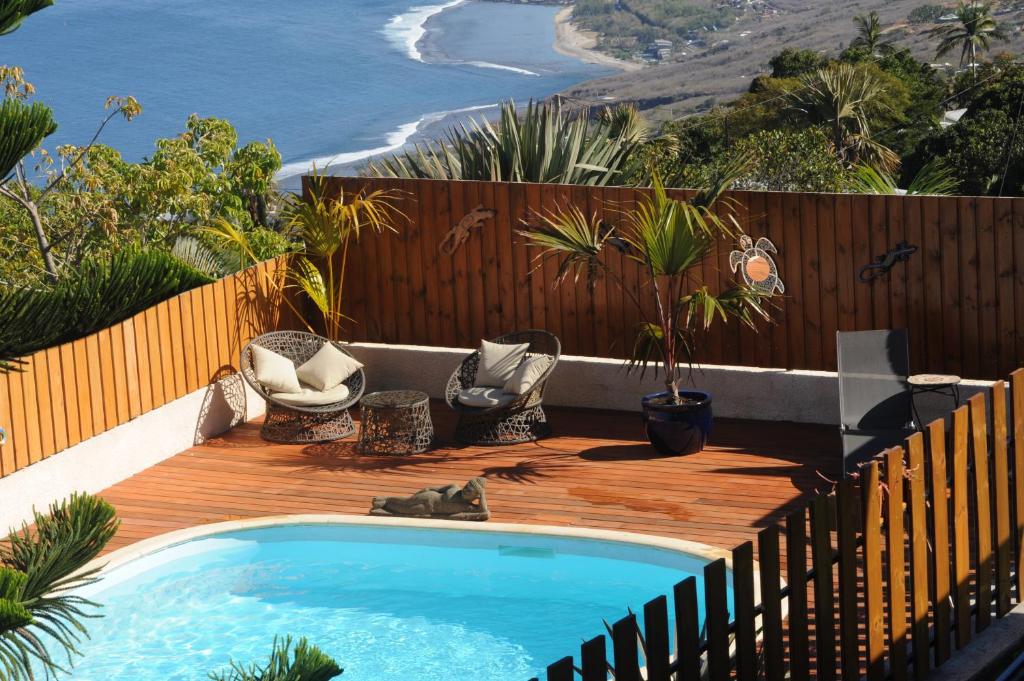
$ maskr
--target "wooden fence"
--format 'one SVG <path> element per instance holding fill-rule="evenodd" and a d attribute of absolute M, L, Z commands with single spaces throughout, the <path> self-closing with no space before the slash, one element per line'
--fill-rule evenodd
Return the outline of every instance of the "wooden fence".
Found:
<path fill-rule="evenodd" d="M 886 328 L 909 328 L 913 370 L 996 379 L 1024 362 L 1024 198 L 921 197 L 749 192 L 731 192 L 736 218 L 752 237 L 768 236 L 780 250 L 777 259 L 786 290 L 772 325 L 763 325 L 759 335 L 734 326 L 714 329 L 705 340 L 699 358 L 709 363 L 822 370 L 836 369 L 835 331 Z M 491 337 L 515 328 L 545 328 L 559 335 L 568 354 L 621 357 L 630 351 L 639 317 L 617 287 L 602 279 L 591 296 L 583 284 L 553 288 L 554 266 L 551 262 L 534 272 L 533 252 L 515 232 L 544 212 L 573 204 L 613 225 L 646 194 L 645 190 L 554 185 L 333 178 L 334 189 L 388 188 L 402 192 L 399 233 L 365 239 L 350 259 L 347 310 L 356 321 L 350 328 L 353 339 L 444 346 L 476 347 L 481 337 Z M 453 226 L 479 205 L 496 211 L 452 257 L 439 254 L 438 245 Z M 918 246 L 919 251 L 870 284 L 858 281 L 858 270 L 902 241 Z M 727 258 L 734 245 L 723 243 L 697 271 L 713 290 L 732 280 Z M 634 291 L 645 281 L 634 262 L 616 255 L 610 263 Z"/>
<path fill-rule="evenodd" d="M 7 432 L 7 443 L 0 446 L 0 477 L 6 476 L 213 382 L 227 373 L 236 371 L 241 347 L 256 335 L 276 328 L 290 309 L 283 304 L 280 285 L 285 267 L 285 260 L 268 261 L 211 284 L 182 293 L 117 324 L 86 337 L 21 358 L 19 369 L 0 375 L 0 424 Z"/>
<path fill-rule="evenodd" d="M 547 667 L 547 681 L 573 681 L 576 666 L 584 681 L 605 681 L 613 668 L 616 681 L 639 681 L 638 632 L 644 637 L 647 681 L 702 678 L 698 671 L 706 666 L 710 681 L 793 680 L 922 679 L 1024 598 L 1024 457 L 1013 445 L 1024 440 L 1024 368 L 1011 374 L 1009 398 L 1003 380 L 951 414 L 949 431 L 940 419 L 861 470 L 858 478 L 840 481 L 832 494 L 819 496 L 786 519 L 785 526 L 764 528 L 757 536 L 758 572 L 754 570 L 754 544 L 748 541 L 732 550 L 733 613 L 727 607 L 727 565 L 723 558 L 704 568 L 705 612 L 704 634 L 698 616 L 696 580 L 693 576 L 676 585 L 671 599 L 660 596 L 644 605 L 642 627 L 633 613 L 613 624 L 610 644 L 603 635 L 583 644 L 578 658 L 567 657 Z M 760 587 L 760 600 L 755 602 L 755 574 Z"/>

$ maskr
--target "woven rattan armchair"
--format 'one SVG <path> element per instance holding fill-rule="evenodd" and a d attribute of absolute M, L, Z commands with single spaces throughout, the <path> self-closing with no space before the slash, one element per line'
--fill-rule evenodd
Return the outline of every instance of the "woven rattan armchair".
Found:
<path fill-rule="evenodd" d="M 456 429 L 456 439 L 462 444 L 495 445 L 511 444 L 533 441 L 551 434 L 542 405 L 542 399 L 546 383 L 560 356 L 560 343 L 556 336 L 544 330 L 526 330 L 507 334 L 490 341 L 501 344 L 516 344 L 529 343 L 526 358 L 547 355 L 552 360 L 547 369 L 530 390 L 504 405 L 485 408 L 477 408 L 464 405 L 458 400 L 459 392 L 474 386 L 480 358 L 479 350 L 467 356 L 449 379 L 445 393 L 447 404 L 460 415 Z"/>
<path fill-rule="evenodd" d="M 361 368 L 343 382 L 350 393 L 343 401 L 325 405 L 307 406 L 287 405 L 275 399 L 270 392 L 255 379 L 251 346 L 257 345 L 284 356 L 299 366 L 311 358 L 328 340 L 314 334 L 298 331 L 280 331 L 264 334 L 254 339 L 243 348 L 241 355 L 241 368 L 244 379 L 267 403 L 266 415 L 261 433 L 265 439 L 276 442 L 293 443 L 309 443 L 332 441 L 355 433 L 355 426 L 348 409 L 357 403 L 365 390 L 365 374 Z M 334 342 L 336 348 L 351 356 L 341 344 Z"/>

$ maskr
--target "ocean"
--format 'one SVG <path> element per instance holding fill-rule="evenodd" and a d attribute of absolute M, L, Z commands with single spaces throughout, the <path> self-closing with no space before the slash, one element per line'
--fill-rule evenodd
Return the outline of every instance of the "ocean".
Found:
<path fill-rule="evenodd" d="M 562 55 L 553 50 L 555 7 L 461 0 L 428 4 L 406 0 L 215 0 L 57 0 L 55 5 L 30 17 L 16 33 L 0 38 L 0 63 L 20 65 L 37 89 L 37 98 L 53 107 L 60 129 L 44 143 L 50 149 L 62 143 L 87 143 L 104 115 L 104 101 L 110 95 L 133 95 L 142 103 L 144 113 L 132 122 L 113 121 L 99 140 L 118 149 L 128 160 L 140 160 L 152 152 L 154 139 L 179 134 L 189 113 L 226 118 L 236 126 L 241 142 L 272 138 L 283 156 L 282 183 L 286 188 L 313 165 L 349 169 L 370 155 L 396 150 L 411 141 L 437 135 L 458 116 L 485 116 L 502 99 L 543 98 L 578 82 L 606 75 L 609 70 Z"/>

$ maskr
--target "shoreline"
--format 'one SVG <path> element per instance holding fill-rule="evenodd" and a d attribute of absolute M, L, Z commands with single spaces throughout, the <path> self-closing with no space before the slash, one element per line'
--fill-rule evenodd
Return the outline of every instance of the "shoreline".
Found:
<path fill-rule="evenodd" d="M 572 23 L 571 19 L 573 7 L 569 6 L 560 10 L 555 17 L 555 29 L 556 37 L 552 48 L 560 54 L 577 59 L 584 62 L 608 67 L 627 72 L 634 72 L 644 68 L 644 64 L 622 60 L 602 53 L 594 49 L 598 40 L 591 32 L 582 30 Z"/>

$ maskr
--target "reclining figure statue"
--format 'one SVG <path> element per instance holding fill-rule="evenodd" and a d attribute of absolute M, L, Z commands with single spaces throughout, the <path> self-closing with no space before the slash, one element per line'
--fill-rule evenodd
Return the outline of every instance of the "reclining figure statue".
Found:
<path fill-rule="evenodd" d="M 462 487 L 453 484 L 442 486 L 425 488 L 408 497 L 373 497 L 370 515 L 449 519 L 456 520 L 486 521 L 490 518 L 485 496 L 485 478 L 477 477 L 472 479 Z"/>

